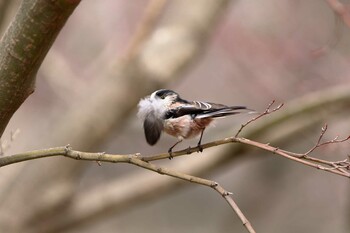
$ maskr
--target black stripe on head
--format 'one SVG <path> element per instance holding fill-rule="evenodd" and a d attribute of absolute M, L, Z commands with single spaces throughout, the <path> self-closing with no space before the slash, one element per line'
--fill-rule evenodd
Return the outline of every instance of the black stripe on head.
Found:
<path fill-rule="evenodd" d="M 153 112 L 147 115 L 144 121 L 144 124 L 143 124 L 145 136 L 148 143 L 148 144 L 152 145 L 156 144 L 159 139 L 161 135 L 162 129 L 163 131 L 163 126 L 162 121 L 158 120 L 154 115 Z"/>
<path fill-rule="evenodd" d="M 186 100 L 182 99 L 179 95 L 179 94 L 174 91 L 167 89 L 160 89 L 162 90 L 158 90 L 155 94 L 157 96 L 162 99 L 163 99 L 170 95 L 176 96 L 176 98 L 172 101 L 176 102 L 185 103 L 190 103 Z"/>
<path fill-rule="evenodd" d="M 171 90 L 165 89 L 160 89 L 162 90 L 158 90 L 156 93 L 156 97 L 157 96 L 161 98 L 164 98 L 169 95 L 174 95 L 172 94 L 178 95 L 177 93 Z"/>

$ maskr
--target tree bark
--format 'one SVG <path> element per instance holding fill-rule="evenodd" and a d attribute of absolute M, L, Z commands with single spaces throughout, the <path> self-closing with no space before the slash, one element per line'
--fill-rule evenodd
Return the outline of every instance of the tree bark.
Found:
<path fill-rule="evenodd" d="M 14 19 L 2 38 L 0 45 L 0 135 L 2 135 L 9 121 L 14 113 L 30 94 L 34 92 L 35 78 L 37 72 L 43 60 L 59 32 L 77 5 L 79 4 L 80 0 L 54 0 L 50 1 L 44 0 L 23 0 Z"/>

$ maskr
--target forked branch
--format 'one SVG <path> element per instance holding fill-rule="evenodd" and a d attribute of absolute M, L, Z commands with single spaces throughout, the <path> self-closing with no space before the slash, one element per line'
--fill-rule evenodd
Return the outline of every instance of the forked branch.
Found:
<path fill-rule="evenodd" d="M 154 164 L 143 160 L 144 157 L 139 154 L 121 155 L 117 155 L 102 153 L 92 153 L 73 150 L 69 145 L 68 145 L 64 147 L 52 148 L 48 149 L 29 152 L 10 156 L 0 157 L 0 167 L 21 161 L 56 156 L 62 156 L 77 160 L 85 160 L 101 162 L 124 163 L 128 163 L 160 174 L 169 176 L 190 182 L 206 186 L 212 188 L 222 196 L 239 217 L 248 232 L 256 233 L 251 224 L 241 211 L 238 206 L 235 202 L 232 197 L 232 193 L 227 191 L 220 185 L 216 182 L 186 174 L 163 167 Z"/>
<path fill-rule="evenodd" d="M 238 136 L 245 127 L 251 123 L 263 117 L 276 111 L 277 111 L 282 108 L 284 104 L 282 103 L 275 108 L 273 109 L 271 109 L 272 105 L 276 102 L 275 101 L 274 99 L 267 107 L 264 112 L 261 113 L 257 116 L 247 121 L 246 123 L 242 124 L 240 128 L 235 135 L 235 137 L 239 137 Z"/>
<path fill-rule="evenodd" d="M 347 137 L 342 139 L 338 139 L 339 137 L 340 136 L 336 136 L 334 139 L 323 142 L 321 142 L 326 132 L 328 127 L 326 123 L 321 129 L 321 132 L 317 142 L 311 149 L 306 152 L 302 154 L 300 154 L 292 153 L 296 156 L 301 157 L 308 158 L 309 153 L 310 154 L 316 149 L 322 146 L 324 146 L 330 144 L 341 143 L 346 141 L 350 139 L 350 135 Z"/>

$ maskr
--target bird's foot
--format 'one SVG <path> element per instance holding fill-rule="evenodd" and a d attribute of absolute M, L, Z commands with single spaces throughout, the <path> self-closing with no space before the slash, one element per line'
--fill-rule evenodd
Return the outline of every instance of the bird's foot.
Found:
<path fill-rule="evenodd" d="M 186 150 L 186 154 L 191 154 L 191 149 L 193 149 L 189 146 Z"/>
<path fill-rule="evenodd" d="M 172 150 L 172 149 L 171 147 L 168 151 L 169 157 L 168 156 L 169 160 L 173 159 Z"/>
<path fill-rule="evenodd" d="M 197 151 L 202 153 L 203 152 L 203 148 L 201 144 L 199 144 L 197 145 L 198 149 L 199 150 Z"/>

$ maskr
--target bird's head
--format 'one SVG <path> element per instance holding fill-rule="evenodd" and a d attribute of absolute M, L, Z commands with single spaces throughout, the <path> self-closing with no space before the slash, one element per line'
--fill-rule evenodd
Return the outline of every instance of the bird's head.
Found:
<path fill-rule="evenodd" d="M 179 95 L 175 92 L 171 90 L 163 89 L 161 89 L 154 92 L 140 101 L 138 106 L 139 106 L 138 116 L 142 119 L 144 119 L 151 114 L 156 118 L 161 120 L 164 116 L 164 115 L 168 110 L 170 105 L 177 101 L 179 99 Z"/>
<path fill-rule="evenodd" d="M 171 90 L 165 89 L 161 89 L 154 92 L 150 95 L 150 100 L 156 102 L 163 104 L 164 106 L 168 106 L 173 103 L 177 100 L 179 99 L 179 94 Z"/>

